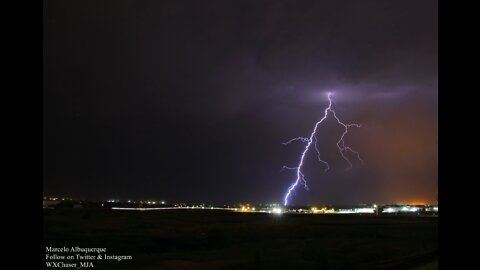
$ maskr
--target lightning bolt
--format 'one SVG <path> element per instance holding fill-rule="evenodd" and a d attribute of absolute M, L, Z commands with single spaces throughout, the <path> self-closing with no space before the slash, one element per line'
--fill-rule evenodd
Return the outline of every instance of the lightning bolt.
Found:
<path fill-rule="evenodd" d="M 316 136 L 317 129 L 322 122 L 328 117 L 329 113 L 331 113 L 339 125 L 343 126 L 344 130 L 340 138 L 337 142 L 338 149 L 342 157 L 346 160 L 349 165 L 346 170 L 350 170 L 353 166 L 351 162 L 345 154 L 348 151 L 356 155 L 363 165 L 364 162 L 357 151 L 354 150 L 350 147 L 345 145 L 344 137 L 348 132 L 351 127 L 361 128 L 361 125 L 357 124 L 345 124 L 338 118 L 335 112 L 332 108 L 332 101 L 331 97 L 332 93 L 328 92 L 327 96 L 329 101 L 329 106 L 325 109 L 323 118 L 320 119 L 315 125 L 310 137 L 300 137 L 294 138 L 281 144 L 287 145 L 295 141 L 299 141 L 306 144 L 304 151 L 302 152 L 298 166 L 292 167 L 283 166 L 282 171 L 285 169 L 296 171 L 296 181 L 289 187 L 284 199 L 284 206 L 288 205 L 289 199 L 292 193 L 299 184 L 303 185 L 306 190 L 309 190 L 305 176 L 302 171 L 302 167 L 304 162 L 305 157 L 311 146 L 313 144 L 317 154 L 318 161 L 324 164 L 326 168 L 324 172 L 328 171 L 330 168 L 329 164 L 321 158 L 320 152 L 317 146 L 317 142 L 318 140 Z"/>

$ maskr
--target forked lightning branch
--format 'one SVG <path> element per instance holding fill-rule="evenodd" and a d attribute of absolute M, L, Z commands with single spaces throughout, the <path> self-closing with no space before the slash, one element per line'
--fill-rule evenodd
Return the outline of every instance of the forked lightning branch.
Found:
<path fill-rule="evenodd" d="M 348 152 L 355 154 L 358 159 L 363 163 L 359 153 L 345 144 L 345 136 L 351 127 L 359 128 L 362 126 L 358 124 L 346 124 L 341 121 L 336 114 L 336 113 L 332 108 L 332 101 L 331 97 L 332 93 L 328 92 L 327 97 L 330 105 L 325 109 L 323 118 L 316 123 L 310 137 L 298 137 L 290 140 L 282 144 L 287 145 L 295 141 L 299 141 L 306 144 L 306 145 L 300 157 L 299 164 L 295 167 L 290 167 L 284 166 L 283 169 L 294 170 L 296 171 L 296 180 L 290 185 L 284 198 L 284 206 L 288 205 L 290 197 L 300 183 L 307 191 L 308 189 L 307 182 L 304 174 L 302 171 L 302 167 L 304 163 L 305 156 L 313 144 L 317 154 L 317 160 L 325 165 L 325 172 L 330 168 L 329 164 L 321 158 L 320 152 L 317 145 L 318 140 L 317 137 L 317 130 L 324 120 L 330 115 L 334 117 L 338 124 L 342 126 L 344 130 L 337 143 L 338 150 L 343 158 L 349 165 L 346 170 L 351 169 L 353 165 L 349 159 L 345 154 Z"/>

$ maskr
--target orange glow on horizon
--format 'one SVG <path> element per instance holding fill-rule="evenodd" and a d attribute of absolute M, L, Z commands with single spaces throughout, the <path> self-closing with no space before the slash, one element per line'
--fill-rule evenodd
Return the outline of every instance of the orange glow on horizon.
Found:
<path fill-rule="evenodd" d="M 413 201 L 409 201 L 408 204 L 411 205 L 426 205 L 433 204 L 426 201 L 420 200 L 411 200 Z"/>

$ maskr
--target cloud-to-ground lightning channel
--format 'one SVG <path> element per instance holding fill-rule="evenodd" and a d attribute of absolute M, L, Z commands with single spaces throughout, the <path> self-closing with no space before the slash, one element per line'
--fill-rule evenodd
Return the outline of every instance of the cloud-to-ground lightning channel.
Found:
<path fill-rule="evenodd" d="M 318 160 L 326 166 L 325 172 L 330 168 L 328 163 L 321 159 L 320 152 L 317 146 L 317 139 L 316 134 L 318 126 L 327 118 L 329 113 L 331 113 L 338 123 L 344 127 L 344 130 L 340 138 L 337 142 L 337 146 L 342 157 L 348 162 L 349 166 L 347 169 L 348 170 L 352 168 L 352 164 L 344 152 L 349 151 L 355 154 L 359 160 L 363 163 L 359 153 L 350 147 L 345 145 L 344 137 L 348 132 L 350 127 L 355 127 L 359 128 L 362 126 L 358 124 L 346 124 L 341 121 L 337 116 L 335 112 L 332 108 L 332 101 L 331 97 L 332 93 L 328 93 L 329 106 L 325 109 L 323 118 L 318 121 L 315 125 L 313 131 L 309 137 L 298 137 L 290 140 L 282 144 L 287 145 L 295 141 L 299 141 L 303 142 L 307 144 L 303 152 L 302 152 L 298 166 L 292 167 L 283 166 L 282 170 L 285 169 L 296 170 L 296 179 L 294 183 L 289 187 L 287 192 L 284 198 L 284 206 L 288 205 L 289 199 L 292 193 L 299 184 L 303 184 L 304 188 L 308 190 L 307 182 L 306 181 L 305 176 L 302 171 L 302 168 L 305 157 L 313 142 L 316 151 Z"/>

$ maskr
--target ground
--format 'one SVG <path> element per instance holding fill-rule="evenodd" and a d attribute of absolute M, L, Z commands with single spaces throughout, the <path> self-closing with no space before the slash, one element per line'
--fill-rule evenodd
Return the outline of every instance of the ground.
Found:
<path fill-rule="evenodd" d="M 437 217 L 405 216 L 375 216 L 268 214 L 236 213 L 207 210 L 128 211 L 93 209 L 44 209 L 44 233 L 45 245 L 56 247 L 106 247 L 109 254 L 122 255 L 131 255 L 134 259 L 122 261 L 95 262 L 95 269 L 235 269 L 423 269 L 437 269 L 438 221 Z"/>

